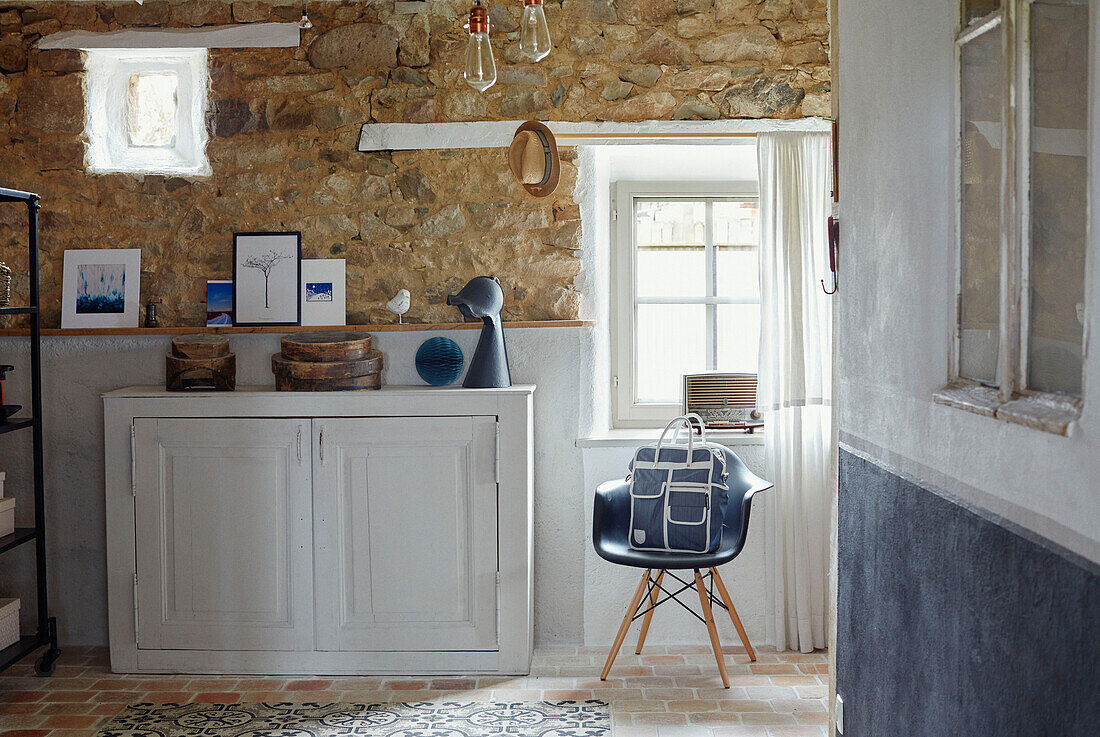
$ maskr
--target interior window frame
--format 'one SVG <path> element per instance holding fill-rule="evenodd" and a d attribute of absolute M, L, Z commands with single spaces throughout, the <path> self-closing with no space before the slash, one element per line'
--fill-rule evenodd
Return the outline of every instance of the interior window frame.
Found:
<path fill-rule="evenodd" d="M 681 413 L 681 403 L 640 403 L 635 400 L 636 318 L 635 202 L 639 200 L 703 200 L 710 201 L 759 202 L 759 183 L 755 181 L 648 181 L 620 180 L 612 182 L 610 199 L 611 266 L 610 336 L 611 340 L 611 419 L 613 428 L 651 428 L 664 426 L 670 418 Z M 706 297 L 685 299 L 685 304 L 695 299 L 707 306 L 708 336 L 716 331 L 716 312 L 718 303 L 738 303 L 733 300 L 711 295 L 709 288 Z M 712 246 L 712 227 L 708 222 L 704 246 Z M 718 351 L 708 338 L 708 350 Z M 713 282 L 709 264 L 706 275 Z"/>
<path fill-rule="evenodd" d="M 1003 0 L 995 11 L 966 24 L 964 0 L 959 0 L 959 29 L 955 41 L 955 239 L 956 299 L 948 384 L 933 395 L 936 402 L 1057 434 L 1066 434 L 1082 410 L 1086 377 L 1082 376 L 1082 396 L 1037 391 L 1029 387 L 1028 361 L 1031 243 L 1030 217 L 1031 187 L 1030 147 L 1031 103 L 1030 85 L 1031 53 L 1029 30 L 1031 5 L 1042 0 Z M 999 341 L 996 386 L 964 377 L 961 373 L 961 344 L 963 277 L 963 119 L 962 50 L 966 43 L 998 28 L 1003 28 L 1003 101 L 1001 141 L 1001 240 Z M 1094 258 L 1090 247 L 1084 265 L 1086 317 L 1082 332 L 1082 347 L 1088 347 L 1088 305 Z M 1091 136 L 1085 152 L 1090 164 L 1085 178 L 1086 198 L 1091 200 Z M 1095 40 L 1090 34 L 1088 80 L 1096 73 L 1094 56 Z M 1092 223 L 1086 219 L 1086 240 L 1092 242 Z M 1092 110 L 1090 105 L 1087 126 L 1092 127 Z"/>

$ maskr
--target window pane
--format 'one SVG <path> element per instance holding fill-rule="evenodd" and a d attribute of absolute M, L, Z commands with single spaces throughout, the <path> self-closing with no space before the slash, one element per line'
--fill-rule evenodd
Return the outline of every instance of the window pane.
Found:
<path fill-rule="evenodd" d="M 700 201 L 657 201 L 635 200 L 636 276 L 636 293 L 638 297 L 701 297 L 706 295 L 705 256 L 705 203 Z"/>
<path fill-rule="evenodd" d="M 990 384 L 995 383 L 999 345 L 1001 245 L 1001 140 L 1003 55 L 1001 48 L 1002 28 L 998 27 L 965 44 L 961 51 L 962 68 L 963 150 L 962 183 L 962 269 L 960 329 L 960 372 L 962 376 Z"/>
<path fill-rule="evenodd" d="M 640 403 L 653 402 L 681 402 L 682 374 L 706 370 L 706 305 L 638 305 L 636 324 L 635 401 Z"/>
<path fill-rule="evenodd" d="M 165 147 L 173 144 L 176 134 L 176 115 L 177 77 L 174 73 L 150 73 L 146 74 L 130 74 L 127 99 L 127 125 L 130 144 L 136 146 Z"/>
<path fill-rule="evenodd" d="M 760 305 L 718 305 L 717 312 L 718 334 L 717 338 L 718 358 L 718 369 L 722 371 L 753 373 L 757 372 L 758 364 L 760 333 Z"/>
<path fill-rule="evenodd" d="M 748 245 L 757 246 L 759 242 L 759 211 L 757 202 L 742 202 L 718 201 L 713 203 L 714 244 Z"/>
<path fill-rule="evenodd" d="M 1088 118 L 1088 5 L 1069 2 L 1046 1 L 1031 4 L 1031 237 L 1028 386 L 1035 390 L 1080 395 L 1083 370 L 1083 328 L 1087 201 L 1086 186 L 1087 163 L 1086 154 Z"/>
<path fill-rule="evenodd" d="M 700 245 L 696 246 L 662 247 L 640 246 L 636 253 L 636 295 L 641 298 L 660 297 L 705 297 L 705 247 Z"/>
<path fill-rule="evenodd" d="M 759 299 L 759 265 L 758 250 L 759 236 L 758 227 L 759 223 L 757 202 L 714 202 L 712 213 L 716 259 L 715 279 L 716 283 L 716 294 L 720 296 Z"/>

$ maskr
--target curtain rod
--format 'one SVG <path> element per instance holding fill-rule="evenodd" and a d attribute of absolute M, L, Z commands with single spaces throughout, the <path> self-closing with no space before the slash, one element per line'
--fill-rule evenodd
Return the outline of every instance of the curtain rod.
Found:
<path fill-rule="evenodd" d="M 649 133 L 635 132 L 631 133 L 619 132 L 612 132 L 602 133 L 594 131 L 590 132 L 575 132 L 555 134 L 555 139 L 560 142 L 571 141 L 580 141 L 600 139 L 619 139 L 626 140 L 633 139 L 642 140 L 687 139 L 700 140 L 726 138 L 757 138 L 757 132 L 665 132 Z"/>

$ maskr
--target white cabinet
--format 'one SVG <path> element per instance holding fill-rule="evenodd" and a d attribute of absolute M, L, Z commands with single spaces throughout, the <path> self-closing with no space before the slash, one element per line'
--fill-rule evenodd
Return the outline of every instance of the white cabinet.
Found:
<path fill-rule="evenodd" d="M 317 647 L 322 650 L 496 650 L 496 544 L 495 417 L 418 417 L 412 418 L 330 419 L 316 421 L 315 561 L 318 569 L 332 572 L 317 579 Z"/>
<path fill-rule="evenodd" d="M 232 393 L 169 394 L 154 388 L 135 387 L 105 395 L 109 602 L 112 668 L 117 672 L 304 673 L 527 673 L 531 655 L 531 400 L 533 387 L 486 390 L 387 388 L 377 392 L 283 393 L 244 388 Z"/>
<path fill-rule="evenodd" d="M 281 419 L 138 419 L 134 423 L 136 486 L 135 497 L 139 647 L 152 649 L 247 650 L 313 650 L 313 599 L 310 462 L 301 456 L 297 440 L 309 431 L 309 422 Z"/>

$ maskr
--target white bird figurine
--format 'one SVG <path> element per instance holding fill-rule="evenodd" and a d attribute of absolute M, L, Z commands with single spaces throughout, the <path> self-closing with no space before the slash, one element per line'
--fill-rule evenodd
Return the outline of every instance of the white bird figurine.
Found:
<path fill-rule="evenodd" d="M 402 315 L 406 313 L 410 307 L 410 292 L 406 289 L 400 289 L 394 298 L 386 303 L 386 309 L 391 312 L 397 315 L 399 324 L 402 324 Z"/>

